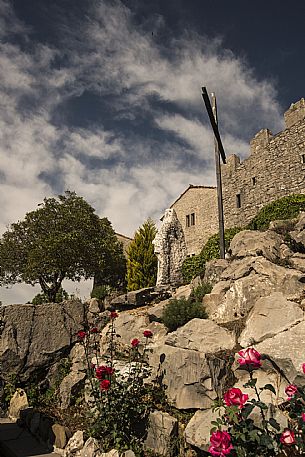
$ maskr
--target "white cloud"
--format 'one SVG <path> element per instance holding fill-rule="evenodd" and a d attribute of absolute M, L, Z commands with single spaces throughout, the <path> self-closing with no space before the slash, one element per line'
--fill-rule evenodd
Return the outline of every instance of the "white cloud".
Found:
<path fill-rule="evenodd" d="M 275 89 L 270 81 L 256 79 L 254 73 L 246 64 L 224 49 L 220 40 L 212 40 L 189 33 L 171 42 L 166 50 L 157 45 L 153 37 L 133 21 L 133 13 L 119 1 L 94 3 L 77 28 L 64 28 L 65 34 L 59 47 L 31 42 L 28 27 L 15 17 L 10 1 L 0 0 L 0 12 L 3 36 L 21 33 L 30 45 L 28 52 L 13 42 L 2 40 L 0 59 L 0 215 L 0 231 L 3 232 L 8 224 L 24 217 L 26 212 L 34 209 L 43 198 L 67 189 L 74 190 L 88 200 L 101 216 L 108 216 L 117 232 L 132 235 L 138 226 L 149 216 L 157 220 L 163 212 L 190 183 L 210 185 L 214 183 L 213 158 L 213 141 L 201 96 L 201 86 L 205 85 L 217 94 L 221 132 L 226 152 L 246 154 L 248 147 L 246 135 L 252 136 L 262 127 L 268 127 L 276 131 L 282 127 L 282 122 Z M 80 127 L 65 122 L 64 107 L 66 102 L 83 94 L 85 90 L 109 99 L 105 118 L 112 120 L 109 128 L 93 126 Z M 6 301 L 20 301 L 22 296 L 30 298 L 28 287 L 21 285 L 2 293 Z M 54 113 L 62 113 L 62 123 L 53 124 Z M 119 130 L 121 120 L 129 121 L 130 129 Z M 53 64 L 57 58 L 62 60 L 61 66 Z M 155 27 L 163 27 L 162 20 Z M 147 122 L 144 128 L 139 121 Z"/>

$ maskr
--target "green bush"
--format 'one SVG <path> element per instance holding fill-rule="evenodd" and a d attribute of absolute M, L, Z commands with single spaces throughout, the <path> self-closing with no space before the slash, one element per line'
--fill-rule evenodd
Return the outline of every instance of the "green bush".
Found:
<path fill-rule="evenodd" d="M 49 303 L 49 298 L 47 294 L 43 293 L 40 293 L 36 295 L 31 302 L 33 305 L 37 305 L 47 303 Z M 56 303 L 60 303 L 64 301 L 65 300 L 69 299 L 69 296 L 67 292 L 61 287 L 57 293 L 56 294 L 55 300 L 54 302 Z"/>
<path fill-rule="evenodd" d="M 205 270 L 205 265 L 209 260 L 220 258 L 220 242 L 219 233 L 212 235 L 204 246 L 200 254 L 195 256 L 186 258 L 183 263 L 182 270 L 183 279 L 185 283 L 189 283 L 194 277 L 199 276 L 203 277 Z M 225 230 L 225 249 L 227 250 L 233 238 L 236 234 L 244 229 L 240 227 L 236 227 Z"/>
<path fill-rule="evenodd" d="M 202 276 L 204 275 L 205 267 L 205 263 L 203 259 L 200 254 L 191 257 L 187 257 L 184 261 L 182 267 L 182 273 L 183 279 L 185 283 L 190 283 L 193 278 L 197 276 Z"/>
<path fill-rule="evenodd" d="M 210 283 L 206 282 L 204 282 L 193 290 L 191 294 L 191 299 L 195 300 L 193 301 L 201 302 L 203 298 L 205 295 L 210 293 L 212 289 L 212 285 Z"/>
<path fill-rule="evenodd" d="M 202 250 L 200 255 L 201 255 L 205 263 L 213 259 L 220 258 L 220 241 L 219 232 L 209 238 L 207 242 L 204 246 Z M 241 231 L 245 229 L 241 227 L 234 227 L 226 230 L 224 234 L 225 240 L 225 250 L 227 250 L 234 236 Z"/>
<path fill-rule="evenodd" d="M 173 331 L 182 326 L 194 318 L 199 318 L 204 319 L 208 317 L 203 307 L 202 303 L 188 299 L 183 297 L 179 299 L 172 299 L 165 307 L 162 314 L 162 321 L 169 331 Z"/>
<path fill-rule="evenodd" d="M 295 218 L 301 211 L 305 211 L 305 195 L 299 194 L 296 194 L 288 196 L 279 199 L 263 207 L 252 220 L 248 225 L 246 229 L 255 230 L 264 230 L 268 229 L 270 222 L 274 220 L 282 220 Z"/>
<path fill-rule="evenodd" d="M 97 286 L 93 287 L 91 294 L 91 298 L 95 298 L 102 301 L 103 300 L 109 295 L 110 295 L 111 291 L 112 290 L 110 286 L 106 285 L 100 285 L 102 286 Z"/>

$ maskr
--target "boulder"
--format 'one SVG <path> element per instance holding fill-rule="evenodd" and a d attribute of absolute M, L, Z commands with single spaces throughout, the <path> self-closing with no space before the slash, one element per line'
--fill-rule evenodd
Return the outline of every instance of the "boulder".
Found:
<path fill-rule="evenodd" d="M 304 247 L 305 245 L 305 212 L 301 212 L 295 225 L 294 229 L 295 230 L 290 232 L 290 236 L 298 243 L 301 243 Z"/>
<path fill-rule="evenodd" d="M 205 267 L 204 282 L 206 282 L 210 283 L 214 286 L 220 280 L 222 272 L 227 268 L 229 264 L 228 260 L 222 259 L 215 259 L 206 263 Z"/>
<path fill-rule="evenodd" d="M 66 445 L 68 440 L 66 432 L 66 428 L 63 425 L 56 423 L 52 425 L 52 430 L 54 434 L 55 438 L 54 446 L 59 449 L 64 449 Z"/>
<path fill-rule="evenodd" d="M 84 446 L 84 442 L 83 431 L 78 430 L 78 431 L 74 433 L 72 437 L 70 438 L 64 451 L 64 457 L 69 457 L 77 452 L 82 450 Z"/>
<path fill-rule="evenodd" d="M 150 322 L 155 321 L 160 322 L 161 320 L 164 309 L 169 302 L 168 298 L 167 300 L 162 301 L 152 306 L 147 309 L 147 314 L 149 317 Z"/>
<path fill-rule="evenodd" d="M 80 453 L 80 457 L 95 457 L 97 452 L 100 449 L 98 441 L 94 438 L 90 437 L 91 438 L 88 438 L 84 445 L 84 446 Z"/>
<path fill-rule="evenodd" d="M 289 262 L 292 267 L 293 268 L 302 272 L 305 273 L 305 254 L 299 253 L 295 253 L 289 258 Z"/>
<path fill-rule="evenodd" d="M 235 235 L 230 244 L 230 249 L 232 257 L 238 258 L 252 256 L 262 256 L 271 261 L 275 261 L 280 258 L 280 247 L 283 242 L 282 237 L 274 231 L 267 231 L 263 232 L 251 230 L 244 230 Z"/>
<path fill-rule="evenodd" d="M 62 302 L 61 304 L 57 303 L 37 305 L 28 304 L 24 305 L 11 305 L 0 307 L 0 319 L 2 323 L 0 346 L 0 350 L 1 372 L 4 379 L 8 379 L 11 374 L 18 373 L 19 377 L 22 381 L 27 381 L 35 371 L 46 370 L 53 364 L 64 356 L 68 351 L 71 346 L 77 339 L 77 332 L 81 327 L 84 321 L 85 315 L 84 307 L 80 301 L 76 300 Z"/>
<path fill-rule="evenodd" d="M 127 293 L 114 298 L 111 300 L 110 305 L 116 308 L 133 307 L 137 307 L 142 306 L 149 303 L 156 298 L 154 293 L 154 287 L 150 287 L 128 292 Z"/>
<path fill-rule="evenodd" d="M 178 432 L 178 420 L 174 418 L 167 413 L 159 411 L 155 411 L 150 413 L 149 420 L 149 425 L 146 439 L 144 443 L 145 448 L 153 451 L 159 455 L 168 456 L 174 455 L 175 447 L 175 438 L 177 438 Z"/>
<path fill-rule="evenodd" d="M 26 393 L 23 389 L 18 388 L 11 399 L 8 412 L 8 416 L 11 420 L 15 421 L 19 419 L 21 410 L 26 410 L 29 406 L 28 401 Z"/>
<path fill-rule="evenodd" d="M 65 376 L 60 385 L 59 389 L 59 393 L 61 404 L 61 408 L 65 409 L 70 406 L 72 397 L 74 397 L 79 393 L 81 389 L 84 385 L 84 381 L 87 373 L 81 372 L 72 371 L 66 376 Z"/>
<path fill-rule="evenodd" d="M 184 435 L 186 442 L 191 445 L 203 451 L 207 451 L 210 443 L 210 431 L 212 427 L 211 422 L 216 420 L 219 417 L 223 410 L 217 411 L 212 411 L 212 408 L 204 411 L 200 410 L 196 411 L 196 412 L 188 423 L 185 430 Z"/>
<path fill-rule="evenodd" d="M 172 298 L 177 299 L 179 299 L 183 297 L 187 299 L 189 298 L 192 292 L 192 288 L 190 284 L 186 285 L 184 285 L 177 288 L 174 293 L 173 292 Z"/>
<path fill-rule="evenodd" d="M 231 332 L 222 327 L 221 327 L 214 322 L 208 319 L 204 319 L 194 318 L 183 326 L 171 333 L 166 337 L 165 344 L 185 349 L 189 349 L 198 351 L 202 353 L 214 353 L 226 349 L 232 350 L 235 345 L 235 339 Z"/>
<path fill-rule="evenodd" d="M 249 315 L 245 325 L 245 329 L 242 331 L 239 342 L 242 347 L 246 347 L 274 336 L 279 333 L 284 331 L 301 321 L 303 318 L 304 314 L 300 307 L 295 303 L 287 300 L 281 292 L 275 292 L 270 295 L 257 300 Z"/>
<path fill-rule="evenodd" d="M 263 354 L 267 354 L 278 366 L 284 373 L 291 383 L 303 385 L 305 384 L 305 376 L 302 370 L 302 365 L 305 361 L 304 351 L 305 331 L 305 320 L 296 325 L 284 332 L 277 334 L 273 338 L 269 338 L 255 346 L 257 351 Z"/>
<path fill-rule="evenodd" d="M 247 316 L 250 311 L 258 299 L 265 296 L 269 296 L 273 292 L 281 292 L 286 298 L 297 299 L 302 296 L 304 288 L 305 276 L 300 271 L 283 267 L 272 263 L 263 257 L 257 257 L 251 260 L 233 261 L 229 267 L 223 272 L 222 277 L 224 280 L 214 286 L 212 292 L 204 297 L 203 303 L 210 317 L 218 323 L 233 321 Z M 233 270 L 236 264 L 237 273 Z"/>
<path fill-rule="evenodd" d="M 128 312 L 122 312 L 115 320 L 115 330 L 117 337 L 115 339 L 116 344 L 129 346 L 132 339 L 136 338 L 144 342 L 143 332 L 146 330 L 152 330 L 153 336 L 149 341 L 149 345 L 153 347 L 163 342 L 167 331 L 166 327 L 162 324 L 158 322 L 150 322 L 149 318 L 147 314 L 131 314 Z M 101 353 L 103 354 L 107 351 L 109 340 L 108 331 L 109 333 L 110 323 L 101 331 Z"/>
<path fill-rule="evenodd" d="M 198 351 L 184 349 L 167 345 L 162 345 L 154 349 L 153 353 L 149 355 L 149 362 L 153 369 L 153 376 L 157 377 L 161 377 L 163 383 L 166 387 L 166 394 L 170 403 L 178 409 L 209 408 L 216 396 L 211 384 L 210 372 L 204 355 Z"/>

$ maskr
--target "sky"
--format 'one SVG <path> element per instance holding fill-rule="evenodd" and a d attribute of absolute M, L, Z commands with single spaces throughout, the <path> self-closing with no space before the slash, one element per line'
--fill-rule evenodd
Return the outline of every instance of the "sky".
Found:
<path fill-rule="evenodd" d="M 217 94 L 219 126 L 226 154 L 237 154 L 244 158 L 249 154 L 249 140 L 262 128 L 269 128 L 274 134 L 283 129 L 283 113 L 291 104 L 305 95 L 304 24 L 305 3 L 300 0 L 291 0 L 288 5 L 277 1 L 209 0 L 0 0 L 0 236 L 11 223 L 24 219 L 26 212 L 34 210 L 43 199 L 70 190 L 84 197 L 101 217 L 108 217 L 117 232 L 130 236 L 149 216 L 157 222 L 163 212 L 189 185 L 215 185 L 213 139 L 201 94 L 201 86 Z M 23 302 L 31 298 L 38 290 L 30 286 L 21 285 L 0 290 L 0 298 L 4 303 Z M 83 297 L 88 293 L 90 285 L 69 286 Z"/>

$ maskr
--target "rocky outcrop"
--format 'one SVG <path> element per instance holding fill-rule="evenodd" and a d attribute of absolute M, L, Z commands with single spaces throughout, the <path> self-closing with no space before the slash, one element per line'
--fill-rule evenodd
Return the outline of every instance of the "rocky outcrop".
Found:
<path fill-rule="evenodd" d="M 282 237 L 274 231 L 268 231 L 262 232 L 258 231 L 244 230 L 235 235 L 230 245 L 230 253 L 233 258 L 242 258 L 250 256 L 262 256 L 273 262 L 280 258 L 280 248 L 283 243 Z"/>
<path fill-rule="evenodd" d="M 11 305 L 0 308 L 1 332 L 0 346 L 1 376 L 5 379 L 14 373 L 18 375 L 20 379 L 24 381 L 28 380 L 33 373 L 40 370 L 47 370 L 52 364 L 64 357 L 71 348 L 71 346 L 77 339 L 77 333 L 84 321 L 85 315 L 84 305 L 80 301 L 77 300 L 73 301 L 66 301 L 60 304 L 56 303 L 50 304 L 34 305 L 30 304 L 22 305 Z"/>
<path fill-rule="evenodd" d="M 151 450 L 160 455 L 169 457 L 175 455 L 175 448 L 177 444 L 176 442 L 178 434 L 178 420 L 168 414 L 161 411 L 155 411 L 150 414 L 149 419 L 149 425 L 146 439 L 144 443 L 144 447 L 149 450 Z"/>
<path fill-rule="evenodd" d="M 178 219 L 174 209 L 167 209 L 164 215 L 161 227 L 160 227 L 154 240 L 154 250 L 157 256 L 158 260 L 157 286 L 172 285 L 182 284 L 183 280 L 181 271 L 183 262 L 185 260 L 187 253 L 183 230 L 181 224 Z"/>
<path fill-rule="evenodd" d="M 281 292 L 286 298 L 293 299 L 301 299 L 304 289 L 305 275 L 300 271 L 274 264 L 263 257 L 260 256 L 256 257 L 248 257 L 238 260 L 233 260 L 226 270 L 224 270 L 221 276 L 221 281 L 215 285 L 211 293 L 203 298 L 203 302 L 210 317 L 217 322 L 230 322 L 247 316 L 259 298 L 269 296 L 273 291 Z"/>

